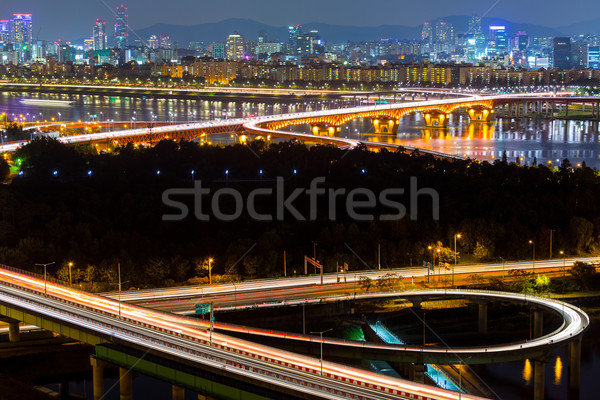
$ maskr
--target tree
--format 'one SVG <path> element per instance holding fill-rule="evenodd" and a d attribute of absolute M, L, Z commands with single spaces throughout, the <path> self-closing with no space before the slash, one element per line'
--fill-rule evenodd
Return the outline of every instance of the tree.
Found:
<path fill-rule="evenodd" d="M 483 244 L 478 241 L 477 240 L 476 245 L 473 254 L 478 260 L 479 261 L 483 261 L 489 259 L 491 255 L 489 251 Z"/>
<path fill-rule="evenodd" d="M 583 262 L 575 262 L 569 273 L 575 284 L 579 290 L 584 289 L 589 289 L 592 285 L 597 274 L 595 267 L 589 264 Z"/>
<path fill-rule="evenodd" d="M 372 286 L 372 281 L 369 277 L 365 276 L 361 276 L 359 280 L 359 287 L 363 289 L 364 291 L 368 292 Z"/>

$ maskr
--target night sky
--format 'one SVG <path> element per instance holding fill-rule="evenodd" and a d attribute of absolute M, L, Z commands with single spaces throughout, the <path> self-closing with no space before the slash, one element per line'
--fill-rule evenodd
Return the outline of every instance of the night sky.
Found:
<path fill-rule="evenodd" d="M 252 19 L 276 26 L 314 22 L 326 22 L 339 25 L 374 26 L 386 24 L 416 26 L 427 20 L 453 15 L 483 14 L 496 3 L 487 16 L 503 18 L 514 22 L 529 23 L 553 27 L 563 26 L 600 17 L 600 0 L 572 0 L 567 3 L 557 0 L 373 0 L 175 0 L 166 1 L 146 0 L 128 0 L 124 3 L 129 9 L 129 24 L 134 29 L 140 29 L 159 23 L 190 25 L 206 22 L 215 22 L 232 17 Z M 39 38 L 50 40 L 61 38 L 70 40 L 90 36 L 93 22 L 96 18 L 106 19 L 107 24 L 114 24 L 114 10 L 119 3 L 113 0 L 0 0 L 0 19 L 8 19 L 12 13 L 23 12 L 34 14 L 34 38 L 39 33 Z"/>

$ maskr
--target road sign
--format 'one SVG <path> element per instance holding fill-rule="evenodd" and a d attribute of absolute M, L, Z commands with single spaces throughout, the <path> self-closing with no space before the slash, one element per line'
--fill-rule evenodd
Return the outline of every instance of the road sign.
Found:
<path fill-rule="evenodd" d="M 199 304 L 196 304 L 195 307 L 195 313 L 196 315 L 205 314 L 211 312 L 211 303 L 203 303 Z"/>

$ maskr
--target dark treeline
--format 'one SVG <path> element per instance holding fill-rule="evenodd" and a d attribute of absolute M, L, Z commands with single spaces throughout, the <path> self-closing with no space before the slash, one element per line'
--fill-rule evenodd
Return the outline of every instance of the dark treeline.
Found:
<path fill-rule="evenodd" d="M 309 147 L 293 142 L 268 145 L 262 142 L 224 147 L 201 146 L 194 143 L 165 141 L 151 148 L 122 147 L 108 154 L 97 154 L 87 147 L 68 147 L 50 139 L 36 139 L 12 156 L 20 162 L 21 173 L 0 189 L 0 262 L 36 271 L 35 263 L 56 262 L 50 272 L 64 279 L 68 262 L 74 262 L 73 281 L 115 283 L 118 263 L 129 286 L 143 286 L 207 280 L 208 258 L 213 258 L 213 276 L 228 274 L 238 278 L 283 275 L 283 250 L 287 251 L 287 274 L 304 273 L 304 255 L 312 256 L 316 242 L 317 257 L 330 272 L 347 262 L 351 270 L 377 268 L 377 249 L 380 244 L 382 268 L 418 265 L 431 260 L 430 246 L 439 250 L 443 262 L 452 262 L 455 233 L 461 233 L 457 251 L 482 260 L 532 259 L 532 239 L 538 259 L 549 257 L 550 229 L 554 230 L 553 251 L 556 258 L 562 250 L 568 255 L 594 253 L 599 244 L 600 223 L 600 182 L 597 171 L 587 168 L 572 168 L 566 159 L 555 171 L 545 166 L 523 166 L 502 161 L 491 164 L 485 162 L 440 160 L 427 155 L 386 152 L 376 153 L 360 148 L 349 151 L 326 146 Z M 188 206 L 191 215 L 181 221 L 162 221 L 164 214 L 178 214 L 178 210 L 163 204 L 163 192 L 171 188 L 193 188 L 196 180 L 213 193 L 222 187 L 239 191 L 245 208 L 253 188 L 273 189 L 273 195 L 255 196 L 257 213 L 273 215 L 274 221 L 255 221 L 244 208 L 240 218 L 229 222 L 216 219 L 211 195 L 203 196 L 201 214 L 210 215 L 210 221 L 199 221 L 193 214 L 198 205 L 191 194 L 170 197 Z M 326 194 L 319 194 L 314 209 L 306 192 L 290 202 L 307 221 L 299 221 L 287 210 L 284 221 L 277 220 L 277 177 L 281 177 L 286 197 L 298 188 L 310 189 L 314 178 L 324 177 L 318 188 L 346 189 L 346 194 L 331 202 Z M 376 207 L 357 209 L 360 214 L 374 213 L 373 221 L 358 221 L 348 215 L 345 205 L 349 190 L 366 187 L 376 195 Z M 400 220 L 382 221 L 379 217 L 399 211 L 380 202 L 379 194 L 389 188 L 404 188 L 407 193 L 388 197 L 419 213 L 415 221 L 408 216 Z M 417 204 L 411 204 L 411 182 L 415 177 L 419 189 L 432 188 L 439 194 L 439 221 L 434 221 L 431 196 L 421 195 Z M 218 211 L 231 215 L 236 209 L 232 196 L 225 195 L 216 200 Z M 332 207 L 336 210 L 335 218 L 329 218 Z M 367 200 L 359 195 L 356 200 Z"/>

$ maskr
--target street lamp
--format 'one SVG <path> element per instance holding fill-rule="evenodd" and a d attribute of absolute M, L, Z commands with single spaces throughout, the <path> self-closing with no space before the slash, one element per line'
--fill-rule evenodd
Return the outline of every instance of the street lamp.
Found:
<path fill-rule="evenodd" d="M 47 294 L 47 266 L 54 264 L 56 263 L 54 262 L 49 262 L 51 263 L 41 264 L 34 264 L 37 266 L 43 266 L 44 268 L 44 294 Z"/>
<path fill-rule="evenodd" d="M 213 284 L 212 283 L 212 277 L 211 272 L 212 268 L 211 265 L 213 261 L 213 259 L 211 258 L 209 258 L 209 267 L 208 265 L 209 273 L 209 285 Z"/>
<path fill-rule="evenodd" d="M 434 250 L 432 246 L 428 246 L 428 249 L 432 251 L 432 266 L 434 266 Z M 427 267 L 427 273 L 428 271 L 427 279 L 427 283 L 429 283 L 430 269 L 431 268 Z"/>
<path fill-rule="evenodd" d="M 319 334 L 320 336 L 320 374 L 322 377 L 323 373 L 323 334 L 333 330 L 332 328 L 329 329 L 324 331 L 318 332 L 311 332 L 311 334 Z"/>
<path fill-rule="evenodd" d="M 452 272 L 452 286 L 454 286 L 454 278 L 455 268 L 457 264 L 457 239 L 459 239 L 461 238 L 461 234 L 455 234 L 454 237 L 454 266 Z"/>
<path fill-rule="evenodd" d="M 72 270 L 73 262 L 69 262 L 68 264 L 69 270 L 69 286 L 72 287 Z"/>
<path fill-rule="evenodd" d="M 529 240 L 529 245 L 530 243 L 533 247 L 532 265 L 532 272 L 535 273 L 535 243 L 531 240 Z"/>
<path fill-rule="evenodd" d="M 564 251 L 560 251 L 560 253 L 563 257 L 563 276 L 564 276 L 566 268 L 566 255 Z"/>

